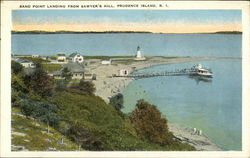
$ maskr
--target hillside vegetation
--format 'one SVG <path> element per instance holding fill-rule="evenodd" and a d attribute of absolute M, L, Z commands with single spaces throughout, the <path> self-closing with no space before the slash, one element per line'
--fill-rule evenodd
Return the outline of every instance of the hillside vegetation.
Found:
<path fill-rule="evenodd" d="M 103 99 L 93 94 L 95 90 L 94 86 L 92 82 L 82 81 L 77 85 L 70 87 L 66 86 L 68 80 L 58 83 L 52 78 L 48 76 L 41 66 L 37 65 L 35 70 L 30 74 L 25 74 L 22 68 L 17 63 L 12 63 L 12 145 L 18 146 L 22 145 L 25 149 L 32 150 L 78 150 L 105 151 L 121 151 L 172 150 L 195 150 L 195 148 L 187 144 L 182 143 L 175 139 L 172 133 L 168 131 L 167 121 L 156 107 L 142 100 L 138 101 L 136 108 L 131 114 L 125 114 L 120 111 L 121 105 L 123 101 L 118 100 L 124 97 L 114 97 L 111 104 L 107 104 Z M 65 137 L 65 143 L 62 147 L 58 142 L 61 137 Z M 16 110 L 19 109 L 18 116 Z M 15 135 L 17 131 L 19 134 Z"/>
<path fill-rule="evenodd" d="M 71 141 L 66 137 L 52 127 L 48 126 L 43 122 L 37 119 L 31 118 L 29 118 L 24 115 L 20 114 L 20 109 L 18 108 L 12 108 L 12 147 L 16 148 L 20 150 L 29 150 L 31 151 L 36 150 L 41 151 L 45 151 L 62 150 L 60 151 L 69 150 L 73 150 L 71 151 L 79 150 L 79 148 L 77 144 Z"/>

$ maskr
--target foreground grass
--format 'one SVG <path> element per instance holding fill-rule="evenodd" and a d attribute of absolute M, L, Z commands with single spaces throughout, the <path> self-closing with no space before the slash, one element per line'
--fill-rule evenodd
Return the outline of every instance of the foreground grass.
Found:
<path fill-rule="evenodd" d="M 21 146 L 28 150 L 32 150 L 43 151 L 54 149 L 55 150 L 70 151 L 79 149 L 77 145 L 73 142 L 68 139 L 52 127 L 49 127 L 49 133 L 47 133 L 47 128 L 48 128 L 46 124 L 36 119 L 31 118 L 27 118 L 26 116 L 19 114 L 12 114 L 12 145 Z M 16 108 L 12 108 L 12 112 L 19 113 L 20 109 Z M 62 137 L 65 143 L 61 144 L 60 145 L 60 141 Z"/>

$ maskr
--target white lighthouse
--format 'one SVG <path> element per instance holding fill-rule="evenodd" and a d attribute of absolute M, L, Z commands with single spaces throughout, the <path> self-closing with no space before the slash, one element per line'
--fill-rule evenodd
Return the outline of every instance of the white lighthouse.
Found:
<path fill-rule="evenodd" d="M 137 49 L 137 53 L 136 58 L 141 58 L 142 57 L 141 54 L 140 47 L 138 45 Z"/>
<path fill-rule="evenodd" d="M 136 56 L 135 60 L 145 60 L 145 57 L 142 56 L 141 51 L 139 45 L 137 48 Z"/>

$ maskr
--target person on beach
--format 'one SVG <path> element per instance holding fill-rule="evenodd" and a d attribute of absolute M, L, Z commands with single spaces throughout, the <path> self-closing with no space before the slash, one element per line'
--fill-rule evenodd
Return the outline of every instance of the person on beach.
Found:
<path fill-rule="evenodd" d="M 195 128 L 193 128 L 193 134 L 196 134 L 197 133 L 197 129 Z"/>

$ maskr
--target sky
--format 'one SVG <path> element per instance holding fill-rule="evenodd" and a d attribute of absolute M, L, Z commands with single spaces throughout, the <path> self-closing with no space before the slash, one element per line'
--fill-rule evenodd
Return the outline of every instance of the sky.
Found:
<path fill-rule="evenodd" d="M 12 30 L 22 31 L 33 30 L 58 31 L 58 30 L 79 31 L 146 31 L 158 33 L 196 33 L 223 31 L 242 31 L 241 16 L 241 10 L 14 10 L 12 13 L 12 21 L 13 25 Z"/>

